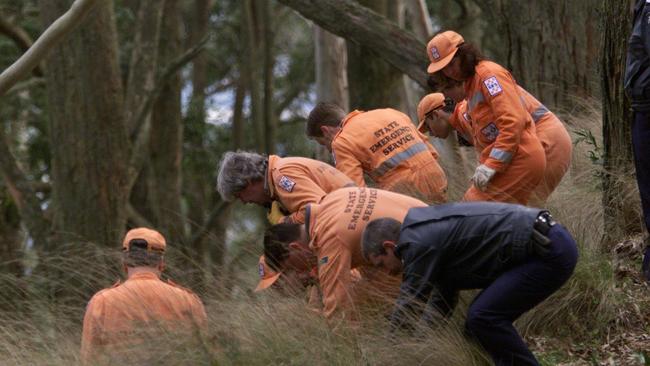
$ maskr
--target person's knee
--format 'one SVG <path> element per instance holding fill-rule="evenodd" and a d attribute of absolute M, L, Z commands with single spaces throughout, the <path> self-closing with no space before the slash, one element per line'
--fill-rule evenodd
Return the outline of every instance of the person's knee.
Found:
<path fill-rule="evenodd" d="M 488 333 L 490 328 L 493 324 L 493 320 L 484 312 L 478 309 L 474 309 L 470 307 L 468 311 L 465 323 L 465 331 L 470 334 L 478 338 Z"/>

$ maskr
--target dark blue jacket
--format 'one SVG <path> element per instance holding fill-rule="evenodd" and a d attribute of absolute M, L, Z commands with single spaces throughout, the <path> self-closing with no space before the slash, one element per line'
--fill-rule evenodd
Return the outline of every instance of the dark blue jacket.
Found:
<path fill-rule="evenodd" d="M 631 99 L 632 108 L 636 111 L 650 111 L 650 2 L 646 0 L 637 0 L 634 11 L 634 16 L 632 33 L 628 42 L 628 47 L 624 83 L 624 87 Z"/>
<path fill-rule="evenodd" d="M 449 315 L 455 305 L 458 291 L 464 289 L 485 288 L 506 270 L 526 259 L 532 251 L 532 240 L 533 226 L 537 217 L 543 210 L 518 205 L 490 202 L 465 202 L 410 209 L 403 222 L 395 253 L 403 261 L 403 278 L 397 305 L 391 320 L 394 326 L 400 326 L 406 319 L 408 313 L 416 312 L 416 306 L 428 303 L 428 307 L 434 308 L 444 315 Z"/>

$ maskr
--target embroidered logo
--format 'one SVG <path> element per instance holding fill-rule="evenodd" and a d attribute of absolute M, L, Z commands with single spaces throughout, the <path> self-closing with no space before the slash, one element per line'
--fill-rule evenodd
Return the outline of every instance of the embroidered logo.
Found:
<path fill-rule="evenodd" d="M 483 82 L 491 96 L 495 96 L 501 93 L 503 90 L 496 77 L 492 76 L 484 80 Z"/>
<path fill-rule="evenodd" d="M 431 54 L 433 58 L 433 59 L 437 60 L 441 57 L 440 56 L 438 49 L 436 47 L 432 47 L 431 50 Z"/>
<path fill-rule="evenodd" d="M 289 178 L 285 176 L 281 176 L 278 185 L 283 189 L 288 192 L 292 192 L 293 189 L 296 183 L 294 182 Z"/>
<path fill-rule="evenodd" d="M 265 273 L 263 264 L 260 263 L 258 266 L 258 269 L 260 278 L 264 278 Z"/>
<path fill-rule="evenodd" d="M 325 257 L 322 257 L 319 261 L 318 265 L 320 266 L 321 265 L 327 264 L 329 259 L 328 256 L 323 256 Z"/>
<path fill-rule="evenodd" d="M 481 128 L 481 132 L 488 141 L 494 141 L 498 135 L 499 131 L 495 124 L 492 122 L 482 129 Z"/>

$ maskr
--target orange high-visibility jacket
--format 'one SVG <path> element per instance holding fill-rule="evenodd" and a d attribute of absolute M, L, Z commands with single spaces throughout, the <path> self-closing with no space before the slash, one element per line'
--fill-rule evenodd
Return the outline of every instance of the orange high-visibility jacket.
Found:
<path fill-rule="evenodd" d="M 542 181 L 533 192 L 535 199 L 543 203 L 559 184 L 570 165 L 572 152 L 572 142 L 568 132 L 557 116 L 523 88 L 518 85 L 518 89 L 525 104 L 526 109 L 534 122 L 536 134 L 544 150 L 546 159 L 546 167 Z M 469 142 L 473 144 L 473 134 L 472 125 L 467 114 L 467 100 L 457 103 L 454 113 L 450 117 L 449 122 L 455 130 Z"/>
<path fill-rule="evenodd" d="M 427 206 L 424 202 L 411 197 L 392 192 L 377 189 L 361 187 L 362 188 L 343 188 L 326 195 L 319 204 L 310 204 L 306 212 L 305 224 L 310 240 L 310 246 L 317 256 L 318 260 L 318 277 L 323 296 L 324 314 L 327 318 L 339 310 L 350 310 L 352 296 L 351 287 L 350 270 L 358 267 L 371 266 L 364 259 L 361 252 L 361 238 L 367 223 L 377 218 L 389 217 L 402 221 L 410 208 Z"/>
<path fill-rule="evenodd" d="M 546 161 L 543 148 L 535 133 L 534 123 L 524 104 L 516 82 L 510 73 L 502 67 L 490 61 L 481 61 L 475 68 L 476 74 L 465 82 L 465 88 L 467 99 L 467 114 L 472 125 L 474 145 L 480 152 L 479 161 L 498 172 L 488 185 L 485 193 L 472 186 L 465 194 L 464 200 L 480 200 L 512 202 L 526 205 L 532 191 L 540 182 L 545 171 Z"/>
<path fill-rule="evenodd" d="M 572 155 L 572 143 L 570 135 L 564 125 L 556 115 L 547 108 L 538 100 L 524 89 L 520 87 L 520 91 L 525 101 L 527 108 L 535 124 L 536 134 L 542 145 L 545 152 L 546 160 L 546 167 L 542 181 L 537 187 L 533 193 L 533 198 L 540 204 L 544 203 L 559 184 L 570 166 Z"/>
<path fill-rule="evenodd" d="M 197 296 L 190 291 L 170 282 L 162 282 L 155 273 L 148 272 L 134 274 L 122 284 L 116 284 L 111 288 L 105 289 L 95 294 L 88 304 L 83 322 L 81 353 L 82 361 L 87 364 L 92 364 L 95 357 L 104 352 L 119 352 L 121 343 L 146 342 L 146 339 L 133 339 L 127 334 L 142 331 L 149 323 L 153 328 L 152 333 L 163 331 L 187 331 L 192 332 L 197 329 L 205 329 L 207 319 L 203 304 Z M 162 330 L 157 328 L 163 326 Z"/>
<path fill-rule="evenodd" d="M 396 191 L 418 197 L 429 202 L 446 202 L 447 179 L 444 171 L 440 167 L 437 161 L 438 154 L 434 147 L 418 132 L 408 116 L 394 109 L 378 109 L 365 112 L 355 111 L 348 114 L 342 122 L 340 130 L 332 141 L 332 152 L 338 169 L 349 177 L 359 186 L 365 186 L 364 172 L 382 189 Z"/>
<path fill-rule="evenodd" d="M 283 218 L 281 222 L 290 223 L 304 223 L 304 209 L 306 204 L 319 202 L 325 195 L 339 188 L 355 185 L 350 178 L 335 168 L 326 163 L 311 159 L 299 157 L 292 157 L 282 158 L 275 155 L 270 155 L 268 165 L 268 176 L 266 184 L 272 198 L 279 201 L 291 214 Z"/>

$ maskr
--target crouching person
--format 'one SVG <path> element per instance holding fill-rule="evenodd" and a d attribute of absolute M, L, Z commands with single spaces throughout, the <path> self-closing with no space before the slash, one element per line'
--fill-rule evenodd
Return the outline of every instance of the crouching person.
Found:
<path fill-rule="evenodd" d="M 81 353 L 82 363 L 91 365 L 106 363 L 125 364 L 144 364 L 157 363 L 149 357 L 161 357 L 156 351 L 172 345 L 165 344 L 165 335 L 170 336 L 170 341 L 175 338 L 179 341 L 193 340 L 206 326 L 206 315 L 203 304 L 194 293 L 169 281 L 164 282 L 159 278 L 164 268 L 165 239 L 159 232 L 146 228 L 138 228 L 129 231 L 123 241 L 123 265 L 128 279 L 123 283 L 118 283 L 95 294 L 88 304 L 83 322 Z M 152 353 L 147 352 L 153 346 Z"/>
<path fill-rule="evenodd" d="M 450 316 L 457 301 L 458 291 L 466 289 L 483 289 L 469 307 L 466 322 L 466 329 L 492 357 L 496 365 L 538 365 L 537 361 L 512 324 L 515 320 L 559 289 L 570 277 L 576 265 L 578 253 L 575 241 L 564 227 L 555 223 L 547 211 L 511 204 L 484 202 L 468 202 L 410 209 L 403 223 L 391 218 L 377 218 L 366 226 L 362 241 L 363 256 L 374 265 L 392 274 L 403 273 L 400 295 L 391 318 L 393 329 L 406 326 L 413 313 L 423 309 L 417 305 L 425 304 L 427 311 L 436 310 L 443 316 Z"/>

